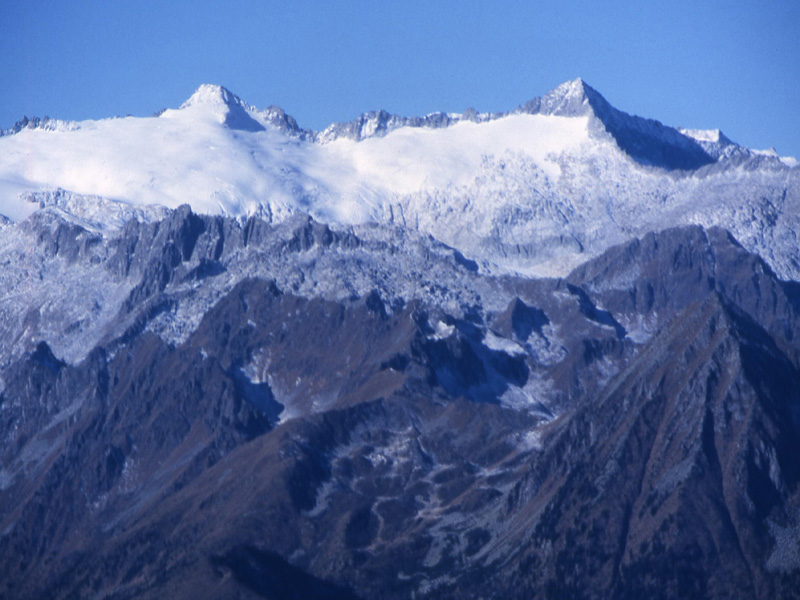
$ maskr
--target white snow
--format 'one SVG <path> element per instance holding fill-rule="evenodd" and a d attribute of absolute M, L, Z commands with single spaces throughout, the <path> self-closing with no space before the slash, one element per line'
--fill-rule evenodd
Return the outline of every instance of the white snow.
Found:
<path fill-rule="evenodd" d="M 776 148 L 768 148 L 770 149 L 758 150 L 752 150 L 753 153 L 757 155 L 770 157 L 779 158 Z"/>
<path fill-rule="evenodd" d="M 259 112 L 241 103 L 250 116 L 265 127 L 265 131 L 241 131 L 224 126 L 231 99 L 226 89 L 204 84 L 177 110 L 166 110 L 160 117 L 112 119 L 80 122 L 70 131 L 26 130 L 0 139 L 0 213 L 20 221 L 36 209 L 19 194 L 61 188 L 82 195 L 93 195 L 137 205 L 158 204 L 173 208 L 187 202 L 198 212 L 246 216 L 267 205 L 277 217 L 299 210 L 341 223 L 358 223 L 383 217 L 389 203 L 399 195 L 470 183 L 484 156 L 523 151 L 555 177 L 560 168 L 549 156 L 580 144 L 587 137 L 586 120 L 528 115 L 515 115 L 483 124 L 462 122 L 445 129 L 403 128 L 386 136 L 357 142 L 342 138 L 324 145 L 295 139 L 269 125 Z"/>
<path fill-rule="evenodd" d="M 435 326 L 435 333 L 429 336 L 428 335 L 429 339 L 436 340 L 440 340 L 445 339 L 451 336 L 455 331 L 455 326 L 446 324 L 442 321 L 438 321 Z"/>
<path fill-rule="evenodd" d="M 724 137 L 719 129 L 704 130 L 696 129 L 679 129 L 681 133 L 698 141 L 716 143 L 720 142 Z"/>
<path fill-rule="evenodd" d="M 512 340 L 497 335 L 488 329 L 483 340 L 484 345 L 493 350 L 511 355 L 526 355 L 527 353 L 520 345 Z"/>

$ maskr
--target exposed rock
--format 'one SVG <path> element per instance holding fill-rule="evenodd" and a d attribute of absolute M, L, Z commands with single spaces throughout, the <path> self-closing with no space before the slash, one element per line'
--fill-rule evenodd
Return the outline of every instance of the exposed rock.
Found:
<path fill-rule="evenodd" d="M 99 330 L 94 349 L 67 361 L 44 336 L 21 355 L 5 351 L 0 398 L 0 595 L 11 597 L 264 597 L 409 598 L 635 597 L 792 598 L 800 586 L 796 557 L 800 436 L 800 294 L 724 231 L 684 228 L 653 234 L 609 250 L 560 281 L 486 276 L 425 236 L 333 229 L 304 217 L 281 225 L 198 216 L 184 208 L 155 223 L 131 221 L 114 237 L 96 237 L 54 215 L 20 228 L 21 239 L 34 239 L 42 231 L 56 231 L 54 247 L 38 246 L 34 256 L 43 269 L 98 269 L 122 291 L 116 313 L 99 311 L 80 327 Z M 381 276 L 380 260 L 412 260 L 421 274 L 412 287 Z M 21 321 L 27 331 L 49 332 L 50 313 L 43 309 Z M 199 322 L 181 321 L 181 310 L 203 306 Z M 182 332 L 176 339 L 158 326 L 167 321 Z M 321 264 L 334 286 L 314 281 Z"/>

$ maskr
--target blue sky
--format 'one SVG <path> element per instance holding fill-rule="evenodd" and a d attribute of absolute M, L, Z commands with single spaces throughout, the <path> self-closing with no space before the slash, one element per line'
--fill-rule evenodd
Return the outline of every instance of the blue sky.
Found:
<path fill-rule="evenodd" d="M 800 157 L 800 5 L 797 0 L 585 2 L 487 1 L 320 1 L 260 2 L 253 0 L 203 1 L 101 0 L 0 0 L 0 127 L 9 127 L 24 115 L 80 119 L 129 114 L 144 116 L 164 107 L 177 107 L 200 83 L 221 83 L 255 106 L 280 105 L 304 126 L 319 129 L 334 121 L 349 120 L 364 111 L 383 108 L 406 116 L 474 107 L 481 111 L 508 110 L 570 79 L 581 76 L 618 108 L 677 126 L 721 129 L 736 142 L 758 148 L 776 147 L 781 154 Z"/>

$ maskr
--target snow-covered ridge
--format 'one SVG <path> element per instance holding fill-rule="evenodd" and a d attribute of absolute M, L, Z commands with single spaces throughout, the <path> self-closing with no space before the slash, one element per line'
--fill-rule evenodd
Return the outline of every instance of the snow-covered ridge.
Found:
<path fill-rule="evenodd" d="M 247 103 L 225 87 L 213 84 L 203 84 L 177 109 L 165 109 L 154 116 L 171 118 L 178 111 L 183 113 L 213 115 L 219 123 L 231 129 L 258 132 L 272 127 L 295 139 L 325 144 L 341 139 L 357 141 L 384 136 L 399 129 L 408 128 L 442 129 L 463 122 L 483 123 L 521 114 L 576 117 L 588 116 L 593 120 L 592 134 L 597 135 L 610 135 L 621 149 L 642 164 L 673 169 L 694 169 L 724 158 L 754 154 L 764 155 L 764 151 L 754 151 L 738 145 L 717 129 L 702 130 L 668 127 L 654 120 L 631 115 L 612 107 L 600 93 L 579 78 L 561 84 L 543 96 L 535 98 L 510 111 L 490 113 L 482 113 L 470 108 L 463 113 L 434 112 L 421 117 L 405 117 L 382 110 L 366 112 L 351 121 L 334 123 L 319 132 L 300 127 L 295 119 L 278 106 L 270 106 L 263 110 Z M 96 121 L 77 122 L 25 117 L 11 128 L 0 131 L 0 136 L 16 134 L 26 129 L 38 129 L 48 131 L 70 131 L 82 128 Z M 793 157 L 782 157 L 781 161 L 789 167 L 798 163 Z"/>
<path fill-rule="evenodd" d="M 235 118 L 245 116 L 255 121 L 245 126 L 257 132 L 263 126 L 270 125 L 286 133 L 304 140 L 324 143 L 343 138 L 359 141 L 373 137 L 380 137 L 404 127 L 440 129 L 464 121 L 480 123 L 520 114 L 539 114 L 557 116 L 598 116 L 603 121 L 610 111 L 616 120 L 635 119 L 661 125 L 655 121 L 640 119 L 612 108 L 601 95 L 579 78 L 562 84 L 541 97 L 537 97 L 512 110 L 492 113 L 468 109 L 463 113 L 434 112 L 424 116 L 405 117 L 382 110 L 365 112 L 351 121 L 334 123 L 319 132 L 300 127 L 295 119 L 281 108 L 274 105 L 262 110 L 244 101 L 225 87 L 213 84 L 203 84 L 176 110 L 211 113 L 221 118 L 221 123 L 236 129 L 241 127 Z M 11 135 L 24 129 L 71 130 L 82 128 L 81 122 L 62 121 L 46 117 L 42 119 L 25 117 L 11 128 L 0 132 L 0 135 Z M 667 128 L 691 139 L 728 145 L 734 143 L 727 139 L 710 139 L 704 131 Z M 174 113 L 176 109 L 168 109 L 159 112 L 157 116 Z"/>
<path fill-rule="evenodd" d="M 13 135 L 25 129 L 38 129 L 48 131 L 71 131 L 80 128 L 80 123 L 73 121 L 66 121 L 47 117 L 41 118 L 37 117 L 29 118 L 25 115 L 21 120 L 15 123 L 11 128 L 4 130 L 0 129 L 0 137 L 4 136 Z"/>
<path fill-rule="evenodd" d="M 391 205 L 404 196 L 428 190 L 468 185 L 486 157 L 519 152 L 534 159 L 544 172 L 554 176 L 561 172 L 555 157 L 588 141 L 587 119 L 518 114 L 489 120 L 477 115 L 462 120 L 445 116 L 448 126 L 438 130 L 424 125 L 437 121 L 434 117 L 422 118 L 416 126 L 401 127 L 384 113 L 366 116 L 352 128 L 341 126 L 340 135 L 328 128 L 323 145 L 279 109 L 257 110 L 221 86 L 202 86 L 178 109 L 166 110 L 157 118 L 128 118 L 81 122 L 72 130 L 55 133 L 31 127 L 0 140 L 0 212 L 18 221 L 37 208 L 26 200 L 32 193 L 61 189 L 85 196 L 98 196 L 132 205 L 157 204 L 172 208 L 188 202 L 197 212 L 245 215 L 263 211 L 278 220 L 301 209 L 325 220 L 348 223 L 385 219 L 393 213 Z"/>
<path fill-rule="evenodd" d="M 0 214 L 19 222 L 46 205 L 77 213 L 99 231 L 118 228 L 126 218 L 148 219 L 187 202 L 198 213 L 244 216 L 257 214 L 274 223 L 300 212 L 330 224 L 392 223 L 431 234 L 487 268 L 534 274 L 559 275 L 610 245 L 653 230 L 690 223 L 729 228 L 749 249 L 758 252 L 784 277 L 800 278 L 800 256 L 792 233 L 800 229 L 800 171 L 791 160 L 738 146 L 717 131 L 680 130 L 615 109 L 598 92 L 579 79 L 564 84 L 510 112 L 496 114 L 472 112 L 405 118 L 380 110 L 318 132 L 303 129 L 279 107 L 255 108 L 221 86 L 203 85 L 180 107 L 146 118 L 127 117 L 56 125 L 56 121 L 32 121 L 0 140 Z"/>
<path fill-rule="evenodd" d="M 700 142 L 719 143 L 729 144 L 734 143 L 718 129 L 705 130 L 689 129 L 684 129 L 682 128 L 678 131 Z"/>
<path fill-rule="evenodd" d="M 322 143 L 329 143 L 341 139 L 348 139 L 358 141 L 374 137 L 381 137 L 393 131 L 404 127 L 437 129 L 450 126 L 461 121 L 482 122 L 497 119 L 513 113 L 479 113 L 473 109 L 469 109 L 462 114 L 437 112 L 421 117 L 403 117 L 383 110 L 366 112 L 350 122 L 333 123 L 321 131 L 301 128 L 293 117 L 277 106 L 271 106 L 263 110 L 250 105 L 222 86 L 203 83 L 178 110 L 201 110 L 212 111 L 222 118 L 222 123 L 237 129 L 237 124 L 231 122 L 230 116 L 245 113 L 255 124 L 251 123 L 248 127 L 258 130 L 262 127 L 272 126 L 294 137 L 307 141 Z"/>

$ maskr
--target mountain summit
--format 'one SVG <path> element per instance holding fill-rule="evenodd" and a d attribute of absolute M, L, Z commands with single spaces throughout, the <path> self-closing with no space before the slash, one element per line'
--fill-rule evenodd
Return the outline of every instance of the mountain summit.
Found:
<path fill-rule="evenodd" d="M 224 87 L 211 84 L 203 84 L 182 104 L 179 110 L 186 111 L 209 111 L 219 118 L 222 124 L 231 129 L 254 132 L 264 131 L 265 127 L 253 114 L 258 112 Z"/>
<path fill-rule="evenodd" d="M 624 152 L 640 163 L 669 170 L 694 170 L 715 162 L 715 158 L 699 143 L 691 137 L 672 127 L 665 126 L 657 121 L 627 114 L 613 107 L 602 95 L 579 78 L 562 84 L 548 93 L 525 104 L 522 110 L 534 114 L 543 114 L 570 117 L 589 115 L 595 120 L 594 132 L 600 135 L 607 133 Z"/>
<path fill-rule="evenodd" d="M 222 86 L 214 84 L 201 84 L 195 91 L 180 107 L 180 109 L 190 108 L 194 106 L 209 106 L 222 109 L 229 109 L 234 106 L 243 106 L 242 100 L 226 88 Z"/>
<path fill-rule="evenodd" d="M 598 102 L 605 103 L 604 98 L 580 78 L 578 78 L 561 84 L 541 97 L 530 101 L 524 107 L 525 111 L 561 116 L 583 116 L 594 112 L 594 107 Z"/>

